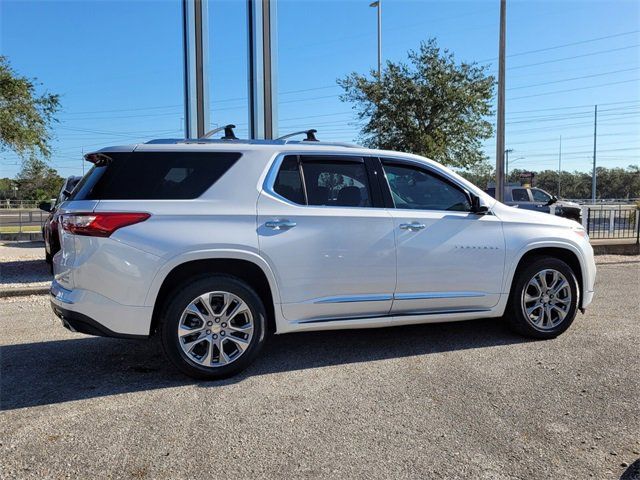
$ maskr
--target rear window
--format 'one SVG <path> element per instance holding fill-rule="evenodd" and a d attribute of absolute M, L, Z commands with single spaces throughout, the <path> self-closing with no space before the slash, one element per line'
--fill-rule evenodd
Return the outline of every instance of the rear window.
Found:
<path fill-rule="evenodd" d="M 117 200 L 194 199 L 201 195 L 227 172 L 240 157 L 241 153 L 231 152 L 136 152 L 132 153 L 106 153 L 112 160 L 107 164 L 96 165 L 87 174 L 78 185 L 72 198 L 74 200 Z"/>

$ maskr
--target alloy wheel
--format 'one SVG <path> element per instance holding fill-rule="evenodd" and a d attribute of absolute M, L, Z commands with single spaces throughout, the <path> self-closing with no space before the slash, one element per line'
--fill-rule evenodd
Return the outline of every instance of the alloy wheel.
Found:
<path fill-rule="evenodd" d="M 232 293 L 224 291 L 215 291 L 205 293 L 192 300 L 184 310 L 179 321 L 177 334 L 180 346 L 183 352 L 189 359 L 202 366 L 212 368 L 224 366 L 234 362 L 241 357 L 250 345 L 254 330 L 254 320 L 250 308 L 240 297 Z"/>
<path fill-rule="evenodd" d="M 521 303 L 524 316 L 534 328 L 541 330 L 551 330 L 558 326 L 568 314 L 572 306 L 572 295 L 570 283 L 562 273 L 554 269 L 544 269 L 533 275 L 523 290 Z"/>

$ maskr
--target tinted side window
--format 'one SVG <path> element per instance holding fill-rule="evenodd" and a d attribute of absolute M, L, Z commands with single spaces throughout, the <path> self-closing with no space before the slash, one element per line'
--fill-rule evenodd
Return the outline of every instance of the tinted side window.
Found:
<path fill-rule="evenodd" d="M 541 190 L 537 189 L 532 189 L 531 192 L 532 192 L 533 200 L 536 202 L 548 203 L 551 199 L 551 196 L 545 192 Z"/>
<path fill-rule="evenodd" d="M 307 157 L 302 157 L 302 162 L 305 185 L 309 205 L 324 206 L 372 207 L 370 187 L 364 162 L 351 162 L 339 159 L 317 157 L 313 158 Z"/>
<path fill-rule="evenodd" d="M 274 191 L 283 197 L 297 204 L 306 204 L 297 156 L 286 156 L 282 163 L 274 184 Z"/>
<path fill-rule="evenodd" d="M 405 165 L 389 164 L 384 164 L 384 170 L 396 208 L 407 209 L 436 210 L 469 211 L 471 207 L 467 195 L 460 189 L 439 177 L 419 168 Z"/>
<path fill-rule="evenodd" d="M 103 165 L 96 166 L 89 172 L 78 186 L 73 196 L 74 200 L 90 199 L 117 200 L 143 199 L 147 200 L 164 199 L 194 199 L 201 195 L 227 172 L 240 157 L 241 153 L 221 152 L 135 152 L 126 154 L 120 153 L 107 153 L 112 160 Z"/>
<path fill-rule="evenodd" d="M 520 202 L 528 202 L 530 201 L 527 190 L 525 189 L 513 189 L 512 192 L 512 197 L 513 201 Z"/>

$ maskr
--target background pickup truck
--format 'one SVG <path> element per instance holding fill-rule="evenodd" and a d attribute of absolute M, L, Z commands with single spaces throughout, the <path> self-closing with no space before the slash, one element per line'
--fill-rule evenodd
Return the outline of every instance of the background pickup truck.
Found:
<path fill-rule="evenodd" d="M 552 206 L 555 215 L 581 222 L 581 207 L 576 203 L 560 199 L 539 188 L 519 186 L 505 186 L 504 203 L 511 206 L 547 213 L 552 213 Z M 495 198 L 495 187 L 484 190 L 490 195 Z"/>

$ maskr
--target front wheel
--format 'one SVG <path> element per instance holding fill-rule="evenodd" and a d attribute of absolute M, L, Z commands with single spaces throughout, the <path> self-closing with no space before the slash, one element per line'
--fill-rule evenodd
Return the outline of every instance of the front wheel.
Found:
<path fill-rule="evenodd" d="M 567 330 L 575 318 L 579 302 L 579 291 L 577 279 L 572 269 L 564 262 L 555 258 L 543 257 L 537 259 L 517 273 L 517 277 L 514 281 L 505 317 L 512 329 L 526 336 L 542 339 L 554 338 Z"/>
<path fill-rule="evenodd" d="M 232 277 L 216 275 L 199 278 L 175 291 L 165 310 L 160 331 L 161 339 L 165 352 L 174 365 L 184 373 L 190 376 L 201 379 L 216 379 L 228 377 L 241 371 L 249 365 L 259 352 L 264 342 L 265 336 L 266 313 L 261 299 L 248 284 Z"/>

